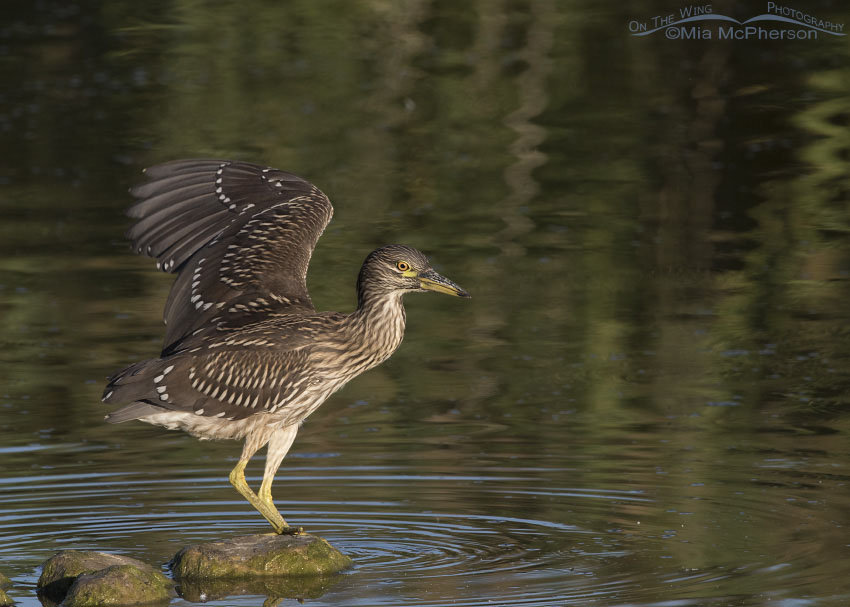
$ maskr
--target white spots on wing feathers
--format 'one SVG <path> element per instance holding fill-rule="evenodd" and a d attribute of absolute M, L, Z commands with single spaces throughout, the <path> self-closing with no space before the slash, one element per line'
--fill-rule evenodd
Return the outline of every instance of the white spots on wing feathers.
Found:
<path fill-rule="evenodd" d="M 273 277 L 283 270 L 289 280 L 305 279 L 312 247 L 332 215 L 332 208 L 322 192 L 298 178 L 272 168 L 255 168 L 237 163 L 223 162 L 206 166 L 205 206 L 221 217 L 220 229 L 189 255 L 163 259 L 161 250 L 157 265 L 162 271 L 174 271 L 179 260 L 179 271 L 186 274 L 177 306 L 181 308 L 176 328 L 191 336 L 177 352 L 194 366 L 181 366 L 180 379 L 164 380 L 176 365 L 155 369 L 154 387 L 160 400 L 168 402 L 172 393 L 176 399 L 167 406 L 189 409 L 194 401 L 199 417 L 206 410 L 208 418 L 238 418 L 255 413 L 274 411 L 295 422 L 307 416 L 297 412 L 315 409 L 331 392 L 318 392 L 317 385 L 327 385 L 306 372 L 301 354 L 277 354 L 282 335 L 291 333 L 299 340 L 322 331 L 295 315 L 291 326 L 281 310 L 311 306 L 305 291 L 281 288 Z M 188 312 L 188 304 L 196 310 L 221 310 L 208 315 Z M 227 311 L 243 317 L 231 323 Z M 219 282 L 242 293 L 233 293 Z M 196 235 L 187 235 L 187 244 Z M 207 257 L 198 260 L 198 252 Z M 234 213 L 221 213 L 226 208 Z"/>
<path fill-rule="evenodd" d="M 204 302 L 202 298 L 202 294 L 197 290 L 201 283 L 202 271 L 203 262 L 207 259 L 202 257 L 197 264 L 192 279 L 190 295 L 189 300 L 194 306 L 196 310 L 203 308 L 204 311 L 208 310 L 213 304 L 213 302 Z"/>
<path fill-rule="evenodd" d="M 223 203 L 223 204 L 227 204 L 231 202 L 230 198 L 226 196 L 223 192 L 223 188 L 221 185 L 223 180 L 222 176 L 225 168 L 229 163 L 223 163 L 219 165 L 219 168 L 216 172 L 217 179 L 216 177 L 215 184 L 219 187 L 216 187 L 215 192 L 218 196 L 219 201 Z M 233 204 L 229 206 L 230 211 L 237 205 Z"/>
<path fill-rule="evenodd" d="M 297 264 L 289 269 L 304 280 L 306 274 L 306 265 L 298 255 L 282 260 L 277 253 L 281 246 L 297 248 L 306 244 L 312 246 L 312 242 L 303 242 L 304 235 L 316 233 L 316 238 L 329 218 L 329 208 L 316 202 L 325 197 L 315 187 L 309 193 L 287 199 L 261 210 L 252 216 L 233 237 L 239 243 L 229 243 L 219 265 L 219 281 L 232 288 L 240 290 L 264 275 L 277 271 L 282 261 Z M 283 186 L 283 177 L 271 178 L 261 175 L 264 180 L 279 187 Z M 239 212 L 243 213 L 254 204 L 250 204 Z"/>
<path fill-rule="evenodd" d="M 218 351 L 207 356 L 188 369 L 189 383 L 196 396 L 188 401 L 197 401 L 201 394 L 220 403 L 211 410 L 209 406 L 204 405 L 209 417 L 217 417 L 230 419 L 244 417 L 245 413 L 234 413 L 234 408 L 252 413 L 262 411 L 279 414 L 295 403 L 304 404 L 303 398 L 307 398 L 309 412 L 316 408 L 330 392 L 325 391 L 318 393 L 313 390 L 315 383 L 313 374 L 303 374 L 301 364 L 292 369 L 291 358 L 275 354 L 258 356 L 254 351 Z M 229 340 L 233 345 L 240 344 L 250 347 L 256 342 L 272 344 L 270 340 L 257 337 L 253 340 L 243 337 Z M 157 392 L 162 402 L 170 399 L 165 387 L 157 386 Z M 293 420 L 302 418 L 300 407 L 292 409 Z M 220 406 L 231 407 L 222 413 Z M 204 410 L 195 410 L 196 414 L 201 415 Z M 186 397 L 178 397 L 179 402 Z"/>
<path fill-rule="evenodd" d="M 305 273 L 312 246 L 332 215 L 332 208 L 319 189 L 297 177 L 270 167 L 263 168 L 226 161 L 205 166 L 201 164 L 186 173 L 187 179 L 193 179 L 207 171 L 214 170 L 208 191 L 215 201 L 233 213 L 229 220 L 222 217 L 222 230 L 205 243 L 198 242 L 199 247 L 210 247 L 218 264 L 220 257 L 216 246 L 221 238 L 241 237 L 240 259 L 228 258 L 217 273 L 224 283 L 238 290 L 247 283 L 264 284 L 264 278 L 280 267 L 280 263 L 295 259 L 296 267 L 285 266 L 289 271 Z M 214 304 L 221 308 L 229 302 L 206 302 L 205 280 L 199 275 L 189 281 L 192 299 L 201 289 L 202 297 L 190 301 L 195 310 L 209 310 Z M 168 187 L 181 188 L 180 181 L 175 185 L 161 185 L 146 189 L 147 197 L 137 206 L 142 220 L 146 212 L 143 205 L 149 200 L 158 196 L 170 194 Z M 178 258 L 156 259 L 157 269 L 173 273 L 179 263 L 191 256 Z M 181 242 L 168 242 L 167 238 L 162 244 L 136 246 L 137 252 L 157 257 L 157 249 L 167 244 L 170 249 Z M 153 225 L 152 229 L 165 235 L 165 229 L 176 216 L 163 217 L 162 226 Z M 243 224 L 247 213 L 249 219 L 238 236 L 226 230 L 228 225 Z M 255 190 L 260 183 L 267 186 L 267 193 Z M 245 234 L 246 229 L 255 229 L 257 233 Z M 160 210 L 156 205 L 147 204 L 151 209 Z M 286 258 L 275 255 L 286 251 Z M 309 247 L 304 257 L 304 246 Z M 251 224 L 255 220 L 263 225 Z M 185 202 L 177 197 L 177 202 Z M 188 240 L 195 235 L 187 235 Z"/>
<path fill-rule="evenodd" d="M 259 297 L 257 299 L 251 300 L 246 303 L 238 303 L 228 309 L 228 312 L 233 313 L 243 312 L 247 313 L 264 312 L 271 312 L 275 310 L 265 298 Z"/>

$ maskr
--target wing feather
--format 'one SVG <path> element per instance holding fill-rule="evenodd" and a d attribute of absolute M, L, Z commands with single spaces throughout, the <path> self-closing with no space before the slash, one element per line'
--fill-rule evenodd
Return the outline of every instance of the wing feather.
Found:
<path fill-rule="evenodd" d="M 182 187 L 208 183 L 211 177 L 214 181 L 217 168 L 217 164 L 215 169 L 206 169 L 191 173 L 189 175 L 181 174 L 173 175 L 150 180 L 144 183 L 133 186 L 130 191 L 134 196 L 140 199 L 150 199 L 158 194 L 175 190 Z M 146 203 L 146 213 L 148 208 L 157 206 L 155 201 Z M 147 175 L 150 179 L 150 173 L 146 172 Z"/>
<path fill-rule="evenodd" d="M 150 240 L 159 231 L 165 229 L 166 225 L 181 221 L 183 217 L 193 211 L 197 212 L 201 206 L 204 196 L 198 196 L 178 202 L 173 205 L 155 209 L 151 206 L 151 211 L 138 221 L 128 230 L 126 235 L 134 242 L 138 243 L 137 252 L 142 253 L 146 246 L 146 240 Z"/>
<path fill-rule="evenodd" d="M 262 412 L 289 414 L 294 422 L 305 417 L 310 411 L 301 400 L 311 388 L 308 359 L 310 355 L 302 349 L 283 350 L 270 347 L 255 349 L 237 347 L 209 350 L 199 355 L 187 353 L 172 357 L 141 361 L 112 376 L 104 391 L 103 401 L 108 403 L 135 402 L 110 416 L 109 421 L 118 423 L 165 410 L 193 412 L 209 417 L 221 416 L 230 419 L 240 419 Z"/>
<path fill-rule="evenodd" d="M 260 320 L 271 312 L 314 312 L 306 286 L 307 269 L 315 244 L 331 218 L 334 209 L 327 197 L 312 184 L 292 174 L 250 163 L 211 159 L 192 159 L 170 162 L 152 167 L 146 171 L 148 181 L 130 190 L 138 201 L 127 213 L 138 221 L 127 232 L 137 253 L 155 257 L 161 270 L 178 273 L 163 314 L 167 325 L 165 347 L 193 333 L 205 333 L 222 324 L 240 325 Z"/>
<path fill-rule="evenodd" d="M 145 173 L 149 179 L 154 180 L 172 176 L 190 173 L 195 173 L 207 171 L 217 171 L 223 161 L 219 159 L 211 159 L 186 159 L 170 161 L 145 169 Z"/>

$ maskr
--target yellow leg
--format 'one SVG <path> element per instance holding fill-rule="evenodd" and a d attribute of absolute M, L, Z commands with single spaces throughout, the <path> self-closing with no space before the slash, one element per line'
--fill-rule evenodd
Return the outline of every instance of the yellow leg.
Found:
<path fill-rule="evenodd" d="M 278 534 L 302 534 L 304 529 L 290 527 L 283 518 L 275 506 L 271 494 L 271 484 L 282 460 L 288 451 L 297 433 L 297 425 L 277 429 L 268 439 L 268 450 L 264 475 L 259 494 L 255 494 L 245 480 L 244 471 L 250 459 L 263 444 L 266 440 L 260 436 L 249 436 L 243 448 L 242 454 L 236 466 L 229 475 L 229 480 L 236 490 L 251 503 L 254 508 L 264 516 Z"/>
<path fill-rule="evenodd" d="M 271 478 L 264 478 L 263 482 L 257 496 L 259 500 L 268 511 L 278 513 L 278 516 L 280 516 L 276 506 L 274 504 L 270 489 L 271 487 Z M 279 534 L 286 533 L 288 534 L 301 535 L 305 533 L 302 527 L 292 527 L 288 526 L 282 531 L 278 530 L 275 526 L 275 531 Z M 259 507 L 257 509 L 263 512 Z M 274 523 L 271 524 L 274 528 Z"/>
<path fill-rule="evenodd" d="M 298 426 L 294 425 L 277 430 L 269 439 L 264 475 L 258 495 L 258 499 L 264 503 L 266 507 L 276 512 L 277 508 L 275 507 L 271 493 L 271 487 L 276 473 L 282 461 L 292 444 L 297 433 Z M 303 534 L 303 528 L 291 528 L 287 533 Z"/>
<path fill-rule="evenodd" d="M 259 491 L 257 495 L 259 499 L 267 505 L 271 507 L 275 507 L 273 501 L 271 493 L 271 481 L 265 478 L 264 478 Z"/>
<path fill-rule="evenodd" d="M 229 476 L 230 482 L 239 493 L 248 500 L 255 509 L 262 514 L 271 525 L 276 533 L 280 534 L 298 532 L 289 526 L 277 510 L 271 501 L 270 496 L 268 500 L 264 500 L 257 496 L 246 482 L 244 474 L 244 470 L 249 460 L 240 459 L 236 466 L 231 472 Z"/>

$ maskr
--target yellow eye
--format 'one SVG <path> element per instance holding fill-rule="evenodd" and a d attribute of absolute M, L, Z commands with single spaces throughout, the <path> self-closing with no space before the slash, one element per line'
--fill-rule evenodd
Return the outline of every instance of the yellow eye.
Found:
<path fill-rule="evenodd" d="M 398 262 L 397 263 L 397 269 L 402 272 L 406 272 L 406 271 L 410 270 L 410 264 L 405 261 L 400 261 Z"/>

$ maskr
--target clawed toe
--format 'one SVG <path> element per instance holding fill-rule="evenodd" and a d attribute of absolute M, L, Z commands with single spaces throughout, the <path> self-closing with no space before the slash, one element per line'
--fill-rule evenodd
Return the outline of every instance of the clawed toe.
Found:
<path fill-rule="evenodd" d="M 274 529 L 280 535 L 288 535 L 299 536 L 306 535 L 306 533 L 302 527 L 287 526 L 280 529 Z"/>

